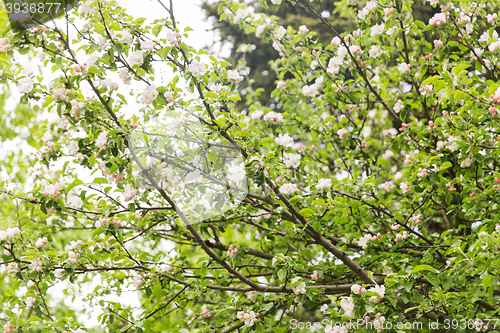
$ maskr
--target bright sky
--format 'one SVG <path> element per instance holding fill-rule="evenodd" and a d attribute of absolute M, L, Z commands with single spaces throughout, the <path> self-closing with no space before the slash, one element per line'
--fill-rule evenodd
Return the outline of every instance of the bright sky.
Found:
<path fill-rule="evenodd" d="M 174 14 L 179 24 L 179 28 L 181 31 L 188 26 L 194 30 L 190 32 L 186 43 L 196 48 L 205 48 L 211 45 L 212 41 L 219 40 L 212 31 L 206 31 L 212 28 L 211 22 L 206 19 L 200 7 L 201 0 L 173 0 Z M 163 18 L 168 15 L 166 11 L 157 0 L 119 0 L 120 5 L 125 8 L 129 14 L 135 17 L 144 17 L 151 21 L 156 19 Z M 140 307 L 140 301 L 135 292 L 124 292 L 121 297 L 112 294 L 105 299 L 109 301 L 116 301 L 120 302 L 125 306 Z M 88 304 L 83 301 L 82 297 L 76 297 L 74 301 L 70 304 L 66 303 L 71 307 L 78 310 L 88 307 Z M 97 316 L 100 312 L 94 311 L 88 321 L 84 321 L 87 327 L 98 326 Z M 80 292 L 91 291 L 101 282 L 97 276 L 86 288 L 80 288 Z M 54 296 L 58 295 L 62 297 L 62 290 L 53 290 Z M 170 0 L 163 0 L 163 3 L 168 6 Z M 65 284 L 61 289 L 67 287 Z M 163 249 L 168 251 L 167 248 Z"/>

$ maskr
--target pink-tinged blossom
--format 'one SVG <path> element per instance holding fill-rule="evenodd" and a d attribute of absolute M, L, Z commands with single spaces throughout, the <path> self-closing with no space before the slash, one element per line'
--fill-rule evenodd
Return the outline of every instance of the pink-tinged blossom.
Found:
<path fill-rule="evenodd" d="M 228 79 L 233 81 L 237 83 L 242 81 L 243 80 L 243 76 L 241 76 L 237 70 L 228 70 Z"/>
<path fill-rule="evenodd" d="M 343 57 L 336 56 L 334 57 L 333 57 L 329 60 L 327 68 L 327 72 L 334 75 L 339 73 L 340 69 L 340 66 L 343 65 Z"/>
<path fill-rule="evenodd" d="M 438 26 L 445 23 L 446 21 L 446 14 L 444 13 L 436 13 L 429 21 L 429 25 Z"/>
<path fill-rule="evenodd" d="M 353 55 L 361 51 L 361 46 L 357 45 L 351 45 L 349 48 L 349 50 Z"/>
<path fill-rule="evenodd" d="M 433 89 L 433 86 L 429 84 L 430 85 L 425 85 L 420 88 L 419 87 L 419 92 L 420 92 L 422 96 L 428 96 L 432 93 Z"/>
<path fill-rule="evenodd" d="M 0 38 L 0 46 L 3 46 L 8 45 L 9 40 L 7 39 L 9 38 Z"/>
<path fill-rule="evenodd" d="M 271 111 L 271 112 L 266 113 L 265 117 L 264 115 L 264 120 L 267 121 L 273 122 L 284 123 L 285 121 L 282 114 Z"/>
<path fill-rule="evenodd" d="M 69 145 L 69 150 L 71 155 L 74 156 L 78 153 L 79 149 L 78 141 L 71 141 Z"/>
<path fill-rule="evenodd" d="M 403 101 L 399 99 L 395 104 L 393 108 L 393 109 L 395 113 L 399 113 L 402 109 L 404 109 Z"/>
<path fill-rule="evenodd" d="M 144 56 L 142 51 L 132 51 L 129 56 L 128 61 L 131 66 L 135 65 L 139 65 L 143 63 L 144 59 Z"/>
<path fill-rule="evenodd" d="M 141 48 L 142 50 L 151 51 L 153 50 L 156 44 L 152 41 L 146 41 L 141 44 Z"/>
<path fill-rule="evenodd" d="M 409 193 L 410 189 L 410 185 L 408 183 L 404 182 L 400 184 L 400 188 L 404 194 Z"/>
<path fill-rule="evenodd" d="M 366 8 L 362 8 L 364 9 L 358 10 L 358 14 L 357 15 L 359 19 L 364 20 L 365 20 L 367 15 L 369 14 L 369 12 Z"/>
<path fill-rule="evenodd" d="M 460 166 L 463 168 L 468 168 L 474 161 L 474 159 L 469 156 L 470 157 L 468 157 L 461 162 Z"/>
<path fill-rule="evenodd" d="M 332 179 L 322 178 L 318 180 L 318 185 L 317 183 L 316 188 L 317 190 L 330 189 L 332 185 Z M 327 171 L 329 171 L 328 169 Z"/>
<path fill-rule="evenodd" d="M 237 246 L 231 243 L 227 251 L 227 257 L 229 258 L 233 258 L 239 250 L 240 246 Z"/>
<path fill-rule="evenodd" d="M 78 196 L 73 194 L 69 194 L 66 200 L 67 206 L 73 208 L 78 209 L 82 208 L 83 204 L 83 200 Z"/>
<path fill-rule="evenodd" d="M 264 112 L 260 110 L 256 110 L 258 111 L 253 112 L 250 117 L 253 121 L 255 121 L 261 118 L 264 114 Z"/>
<path fill-rule="evenodd" d="M 48 241 L 47 237 L 42 237 L 44 238 L 38 238 L 38 239 L 35 244 L 36 247 L 39 248 L 45 243 Z"/>
<path fill-rule="evenodd" d="M 304 85 L 301 90 L 304 95 L 308 97 L 314 97 L 318 94 L 322 83 L 323 83 L 324 79 L 321 75 L 320 77 L 317 78 L 313 84 L 309 85 Z"/>
<path fill-rule="evenodd" d="M 181 40 L 182 35 L 179 33 L 169 31 L 168 33 L 167 31 L 166 37 L 167 41 L 168 41 L 173 44 L 178 44 Z"/>
<path fill-rule="evenodd" d="M 121 42 L 126 44 L 129 45 L 133 42 L 133 37 L 131 33 L 125 30 L 118 32 L 118 36 L 122 36 L 119 39 Z"/>
<path fill-rule="evenodd" d="M 434 40 L 433 43 L 435 48 L 438 49 L 442 47 L 443 46 L 443 42 L 440 40 Z"/>
<path fill-rule="evenodd" d="M 57 185 L 47 184 L 44 189 L 43 194 L 43 195 L 51 197 L 60 195 L 59 188 Z"/>
<path fill-rule="evenodd" d="M 299 294 L 305 294 L 306 292 L 306 288 L 305 290 L 306 285 L 305 283 L 300 281 L 301 279 L 301 277 L 296 277 L 291 279 L 291 282 L 294 286 L 293 292 L 298 295 Z"/>
<path fill-rule="evenodd" d="M 371 288 L 367 291 L 376 293 L 379 295 L 378 299 L 380 300 L 381 299 L 385 296 L 385 286 L 383 285 L 377 285 Z M 370 301 L 372 301 L 372 298 L 373 297 L 377 298 L 376 296 L 372 296 L 372 297 L 370 297 Z"/>
<path fill-rule="evenodd" d="M 165 92 L 164 94 L 165 98 L 168 102 L 172 102 L 174 98 L 174 96 L 172 92 Z"/>
<path fill-rule="evenodd" d="M 79 240 L 75 241 L 70 241 L 70 243 L 68 249 L 72 250 L 78 247 L 80 247 L 85 244 L 84 243 L 82 240 Z"/>
<path fill-rule="evenodd" d="M 360 284 L 353 284 L 351 287 L 351 292 L 355 293 L 357 295 L 362 294 L 366 294 L 366 292 L 367 290 L 359 285 Z"/>
<path fill-rule="evenodd" d="M 243 311 L 241 311 L 237 313 L 237 317 L 240 321 L 245 322 L 245 325 L 249 326 L 253 326 L 256 321 L 259 314 L 257 312 L 257 315 L 254 311 L 250 311 L 247 313 Z"/>
<path fill-rule="evenodd" d="M 128 184 L 124 186 L 124 191 L 123 193 L 125 202 L 127 202 L 131 200 L 138 194 L 138 190 L 134 188 L 133 188 Z"/>
<path fill-rule="evenodd" d="M 283 81 L 278 81 L 276 87 L 278 89 L 282 89 L 286 88 L 287 84 L 287 82 Z"/>
<path fill-rule="evenodd" d="M 142 279 L 143 279 L 142 275 L 136 275 L 134 278 L 133 285 L 135 289 L 139 289 L 141 286 L 143 282 Z"/>
<path fill-rule="evenodd" d="M 302 151 L 306 149 L 306 147 L 303 143 L 299 142 L 298 143 L 294 143 L 292 146 L 292 149 L 295 151 Z"/>
<path fill-rule="evenodd" d="M 33 306 L 36 302 L 36 298 L 32 297 L 27 297 L 26 300 L 26 311 L 30 311 Z"/>
<path fill-rule="evenodd" d="M 448 142 L 446 145 L 447 149 L 451 151 L 452 152 L 456 151 L 459 147 L 458 141 L 461 140 L 457 137 L 451 136 L 448 138 Z"/>
<path fill-rule="evenodd" d="M 75 263 L 77 262 L 80 255 L 79 253 L 75 253 L 74 251 L 69 251 L 68 254 L 68 259 L 66 261 L 70 263 Z"/>
<path fill-rule="evenodd" d="M 36 271 L 38 272 L 42 270 L 42 263 L 40 258 L 36 258 L 32 260 L 30 264 L 28 264 L 28 268 L 34 271 Z"/>
<path fill-rule="evenodd" d="M 4 328 L 4 333 L 10 333 L 14 328 L 15 330 L 16 325 L 14 324 L 6 324 L 2 327 Z"/>
<path fill-rule="evenodd" d="M 344 311 L 344 315 L 348 317 L 353 317 L 355 316 L 354 311 L 354 301 L 352 297 L 343 297 L 340 303 L 341 307 Z"/>
<path fill-rule="evenodd" d="M 298 190 L 297 185 L 295 184 L 289 183 L 285 183 L 287 184 L 283 184 L 280 188 L 280 192 L 284 194 L 292 194 Z"/>
<path fill-rule="evenodd" d="M 398 71 L 402 74 L 408 73 L 410 71 L 411 65 L 407 64 L 405 62 L 401 63 L 398 67 Z"/>
<path fill-rule="evenodd" d="M 93 6 L 91 1 L 87 1 L 89 2 L 83 2 L 80 7 L 79 9 L 79 13 L 84 16 L 88 15 L 95 11 L 97 11 L 97 8 Z"/>
<path fill-rule="evenodd" d="M 403 231 L 403 233 L 401 234 L 396 234 L 395 238 L 395 242 L 397 243 L 404 239 L 408 238 L 408 234 L 407 231 Z"/>
<path fill-rule="evenodd" d="M 12 238 L 19 234 L 20 234 L 20 229 L 17 227 L 13 227 L 15 228 L 9 228 L 6 230 L 0 230 L 0 241 L 5 239 L 8 238 Z"/>
<path fill-rule="evenodd" d="M 376 58 L 380 56 L 383 52 L 382 48 L 380 46 L 376 45 L 372 45 L 369 51 L 369 56 L 372 58 Z"/>
<path fill-rule="evenodd" d="M 340 46 L 341 42 L 341 39 L 337 36 L 336 36 L 334 37 L 333 37 L 330 43 L 331 45 L 335 46 L 339 47 L 337 46 Z"/>
<path fill-rule="evenodd" d="M 12 275 L 16 274 L 19 270 L 18 264 L 12 262 L 8 264 L 6 270 L 7 268 L 7 273 L 8 275 Z"/>
<path fill-rule="evenodd" d="M 293 138 L 288 134 L 283 135 L 280 133 L 276 139 L 275 137 L 275 142 L 280 145 L 287 146 L 292 146 L 293 142 Z"/>
<path fill-rule="evenodd" d="M 298 33 L 303 34 L 307 34 L 309 31 L 310 30 L 306 27 L 308 26 L 302 25 L 299 28 Z"/>
<path fill-rule="evenodd" d="M 38 60 L 41 62 L 43 62 L 45 59 L 47 55 L 45 52 L 42 51 L 38 53 L 37 56 Z"/>
<path fill-rule="evenodd" d="M 201 313 L 200 312 L 200 317 L 203 318 L 210 318 L 211 316 L 210 310 L 208 309 L 203 309 Z"/>
<path fill-rule="evenodd" d="M 341 140 L 344 139 L 345 135 L 347 135 L 349 132 L 349 130 L 342 128 L 337 131 L 337 134 Z"/>
<path fill-rule="evenodd" d="M 386 33 L 389 37 L 393 37 L 399 32 L 399 28 L 397 26 L 393 26 L 393 27 L 387 29 Z"/>
<path fill-rule="evenodd" d="M 383 33 L 385 26 L 382 22 L 381 24 L 377 25 L 377 24 L 371 27 L 371 32 L 370 36 L 373 37 L 374 37 Z"/>
<path fill-rule="evenodd" d="M 156 86 L 153 84 L 147 86 L 146 87 L 141 96 L 141 102 L 145 104 L 150 104 L 155 100 L 158 95 L 158 91 L 156 90 Z"/>
<path fill-rule="evenodd" d="M 494 14 L 489 14 L 486 16 L 487 20 L 488 23 L 492 23 L 493 21 L 497 19 L 497 17 L 498 17 L 496 13 L 492 13 Z"/>
<path fill-rule="evenodd" d="M 31 78 L 23 78 L 18 81 L 18 85 L 17 86 L 19 93 L 24 94 L 24 93 L 28 93 L 32 91 L 34 86 L 32 81 Z"/>
<path fill-rule="evenodd" d="M 196 61 L 192 61 L 188 67 L 188 71 L 195 77 L 198 77 L 204 75 L 207 71 L 207 69 L 206 64 Z"/>
<path fill-rule="evenodd" d="M 48 131 L 47 131 L 42 138 L 42 140 L 46 145 L 47 143 L 48 142 L 53 140 L 53 135 Z"/>
<path fill-rule="evenodd" d="M 84 70 L 91 67 L 95 65 L 96 61 L 98 60 L 99 55 L 95 53 L 88 57 L 86 62 L 84 63 L 82 67 Z"/>
<path fill-rule="evenodd" d="M 318 271 L 316 269 L 313 273 L 312 275 L 311 273 L 311 279 L 314 281 L 318 281 L 319 277 Z"/>
<path fill-rule="evenodd" d="M 131 81 L 131 77 L 129 75 L 129 70 L 126 68 L 121 68 L 119 74 L 119 78 L 124 82 L 122 83 L 127 84 Z"/>
<path fill-rule="evenodd" d="M 105 149 L 107 144 L 107 132 L 101 132 L 98 137 L 96 141 L 95 142 L 96 146 L 101 149 Z"/>
<path fill-rule="evenodd" d="M 117 90 L 119 87 L 118 83 L 115 82 L 109 79 L 106 79 L 101 81 L 101 86 L 109 90 Z"/>
<path fill-rule="evenodd" d="M 301 155 L 300 154 L 286 153 L 284 155 L 284 163 L 287 168 L 292 167 L 297 168 L 300 164 Z"/>
<path fill-rule="evenodd" d="M 70 92 L 69 90 L 62 88 L 54 88 L 53 91 L 52 98 L 56 100 L 60 100 L 65 101 L 67 100 L 67 96 Z"/>

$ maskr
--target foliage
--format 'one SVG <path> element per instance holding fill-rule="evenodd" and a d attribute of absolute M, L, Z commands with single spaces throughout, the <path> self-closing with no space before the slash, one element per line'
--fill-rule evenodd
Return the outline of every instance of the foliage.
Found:
<path fill-rule="evenodd" d="M 38 149 L 29 163 L 36 172 L 28 176 L 26 161 L 18 165 L 25 171 L 2 184 L 2 210 L 6 212 L 4 229 L 0 233 L 2 248 L 2 314 L 6 331 L 74 332 L 187 332 L 310 331 L 312 322 L 324 332 L 399 332 L 474 331 L 497 331 L 500 230 L 498 148 L 500 141 L 497 105 L 500 101 L 496 2 L 436 2 L 442 10 L 426 22 L 413 18 L 411 1 L 368 2 L 357 8 L 352 1 L 341 1 L 337 7 L 340 16 L 357 18 L 358 30 L 340 34 L 305 1 L 286 3 L 307 9 L 328 29 L 330 43 L 322 42 L 306 25 L 285 28 L 276 23 L 277 17 L 253 17 L 242 2 L 221 1 L 219 10 L 248 34 L 257 32 L 281 54 L 271 65 L 280 73 L 271 96 L 279 100 L 280 108 L 263 106 L 250 95 L 245 113 L 235 110 L 238 83 L 244 78 L 225 62 L 183 43 L 188 31 L 177 31 L 173 6 L 165 5 L 168 18 L 149 24 L 124 12 L 114 1 L 84 1 L 61 22 L 23 31 L 10 31 L 0 45 L 11 63 L 2 80 L 21 93 L 24 113 L 41 110 L 56 120 L 33 119 L 34 141 L 26 141 Z M 62 287 L 67 295 L 84 294 L 88 307 L 78 309 L 57 300 L 52 290 Z M 52 76 L 20 66 L 22 55 L 37 57 Z M 85 327 L 84 315 L 99 308 L 101 328 Z M 109 295 L 139 295 L 137 306 L 123 304 Z M 262 6 L 285 6 L 280 0 L 262 2 Z M 172 74 L 168 83 L 162 73 L 168 69 Z M 6 161 L 7 169 L 17 161 Z"/>

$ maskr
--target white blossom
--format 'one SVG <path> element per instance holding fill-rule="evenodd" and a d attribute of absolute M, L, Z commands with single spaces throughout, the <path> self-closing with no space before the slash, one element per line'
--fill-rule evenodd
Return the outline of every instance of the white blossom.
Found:
<path fill-rule="evenodd" d="M 286 153 L 284 155 L 284 163 L 287 168 L 292 167 L 298 167 L 300 164 L 301 155 L 300 154 Z"/>
<path fill-rule="evenodd" d="M 131 66 L 136 65 L 141 65 L 144 59 L 144 56 L 142 51 L 132 51 L 129 56 L 128 61 Z"/>
<path fill-rule="evenodd" d="M 275 137 L 275 142 L 280 145 L 287 146 L 291 146 L 293 143 L 293 138 L 288 134 L 283 135 L 280 133 L 276 139 Z"/>
<path fill-rule="evenodd" d="M 373 37 L 377 36 L 378 35 L 383 33 L 385 27 L 383 23 L 382 23 L 378 25 L 377 24 L 371 27 L 371 32 L 370 36 Z"/>
<path fill-rule="evenodd" d="M 326 189 L 330 189 L 332 185 L 332 180 L 330 179 L 323 178 L 318 180 L 318 185 L 317 183 L 316 187 L 318 190 L 322 190 L 326 188 Z"/>
<path fill-rule="evenodd" d="M 24 79 L 20 79 L 17 86 L 19 93 L 24 94 L 24 93 L 28 93 L 32 91 L 34 86 L 32 81 L 31 78 L 22 78 Z"/>
<path fill-rule="evenodd" d="M 284 194 L 290 194 L 294 193 L 298 189 L 296 184 L 286 183 L 288 184 L 283 184 L 280 188 L 280 192 Z"/>
<path fill-rule="evenodd" d="M 188 67 L 188 71 L 195 77 L 198 77 L 204 75 L 207 71 L 206 64 L 196 61 L 192 61 Z"/>

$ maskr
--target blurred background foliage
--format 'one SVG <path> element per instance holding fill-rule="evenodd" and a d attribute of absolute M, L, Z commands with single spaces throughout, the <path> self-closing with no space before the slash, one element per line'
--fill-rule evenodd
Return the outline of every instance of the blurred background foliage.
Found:
<path fill-rule="evenodd" d="M 237 105 L 241 112 L 247 104 L 258 101 L 261 105 L 279 109 L 279 107 L 271 96 L 271 92 L 275 89 L 277 74 L 272 68 L 269 62 L 278 57 L 278 52 L 268 43 L 252 34 L 247 34 L 235 24 L 230 23 L 228 19 L 219 20 L 218 8 L 219 3 L 212 0 L 206 0 L 201 4 L 207 19 L 214 21 L 214 31 L 220 35 L 219 44 L 230 49 L 230 55 L 226 59 L 234 67 L 247 67 L 248 73 L 239 86 L 242 101 Z M 334 36 L 330 30 L 316 18 L 312 12 L 298 6 L 292 6 L 285 1 L 278 7 L 270 3 L 266 10 L 258 1 L 251 1 L 246 3 L 256 13 L 263 13 L 276 16 L 279 24 L 285 27 L 290 26 L 297 31 L 300 25 L 306 25 L 309 30 L 317 33 L 317 42 L 324 45 L 329 44 Z M 359 26 L 355 17 L 347 17 L 340 15 L 337 10 L 338 2 L 330 0 L 324 1 L 314 1 L 309 4 L 314 11 L 318 13 L 340 33 L 357 30 Z M 414 19 L 426 22 L 436 13 L 441 12 L 439 7 L 424 6 L 425 1 L 418 1 L 413 3 L 412 10 Z M 351 6 L 362 10 L 364 3 Z M 215 45 L 209 45 L 213 50 Z M 293 78 L 292 74 L 286 79 Z"/>

